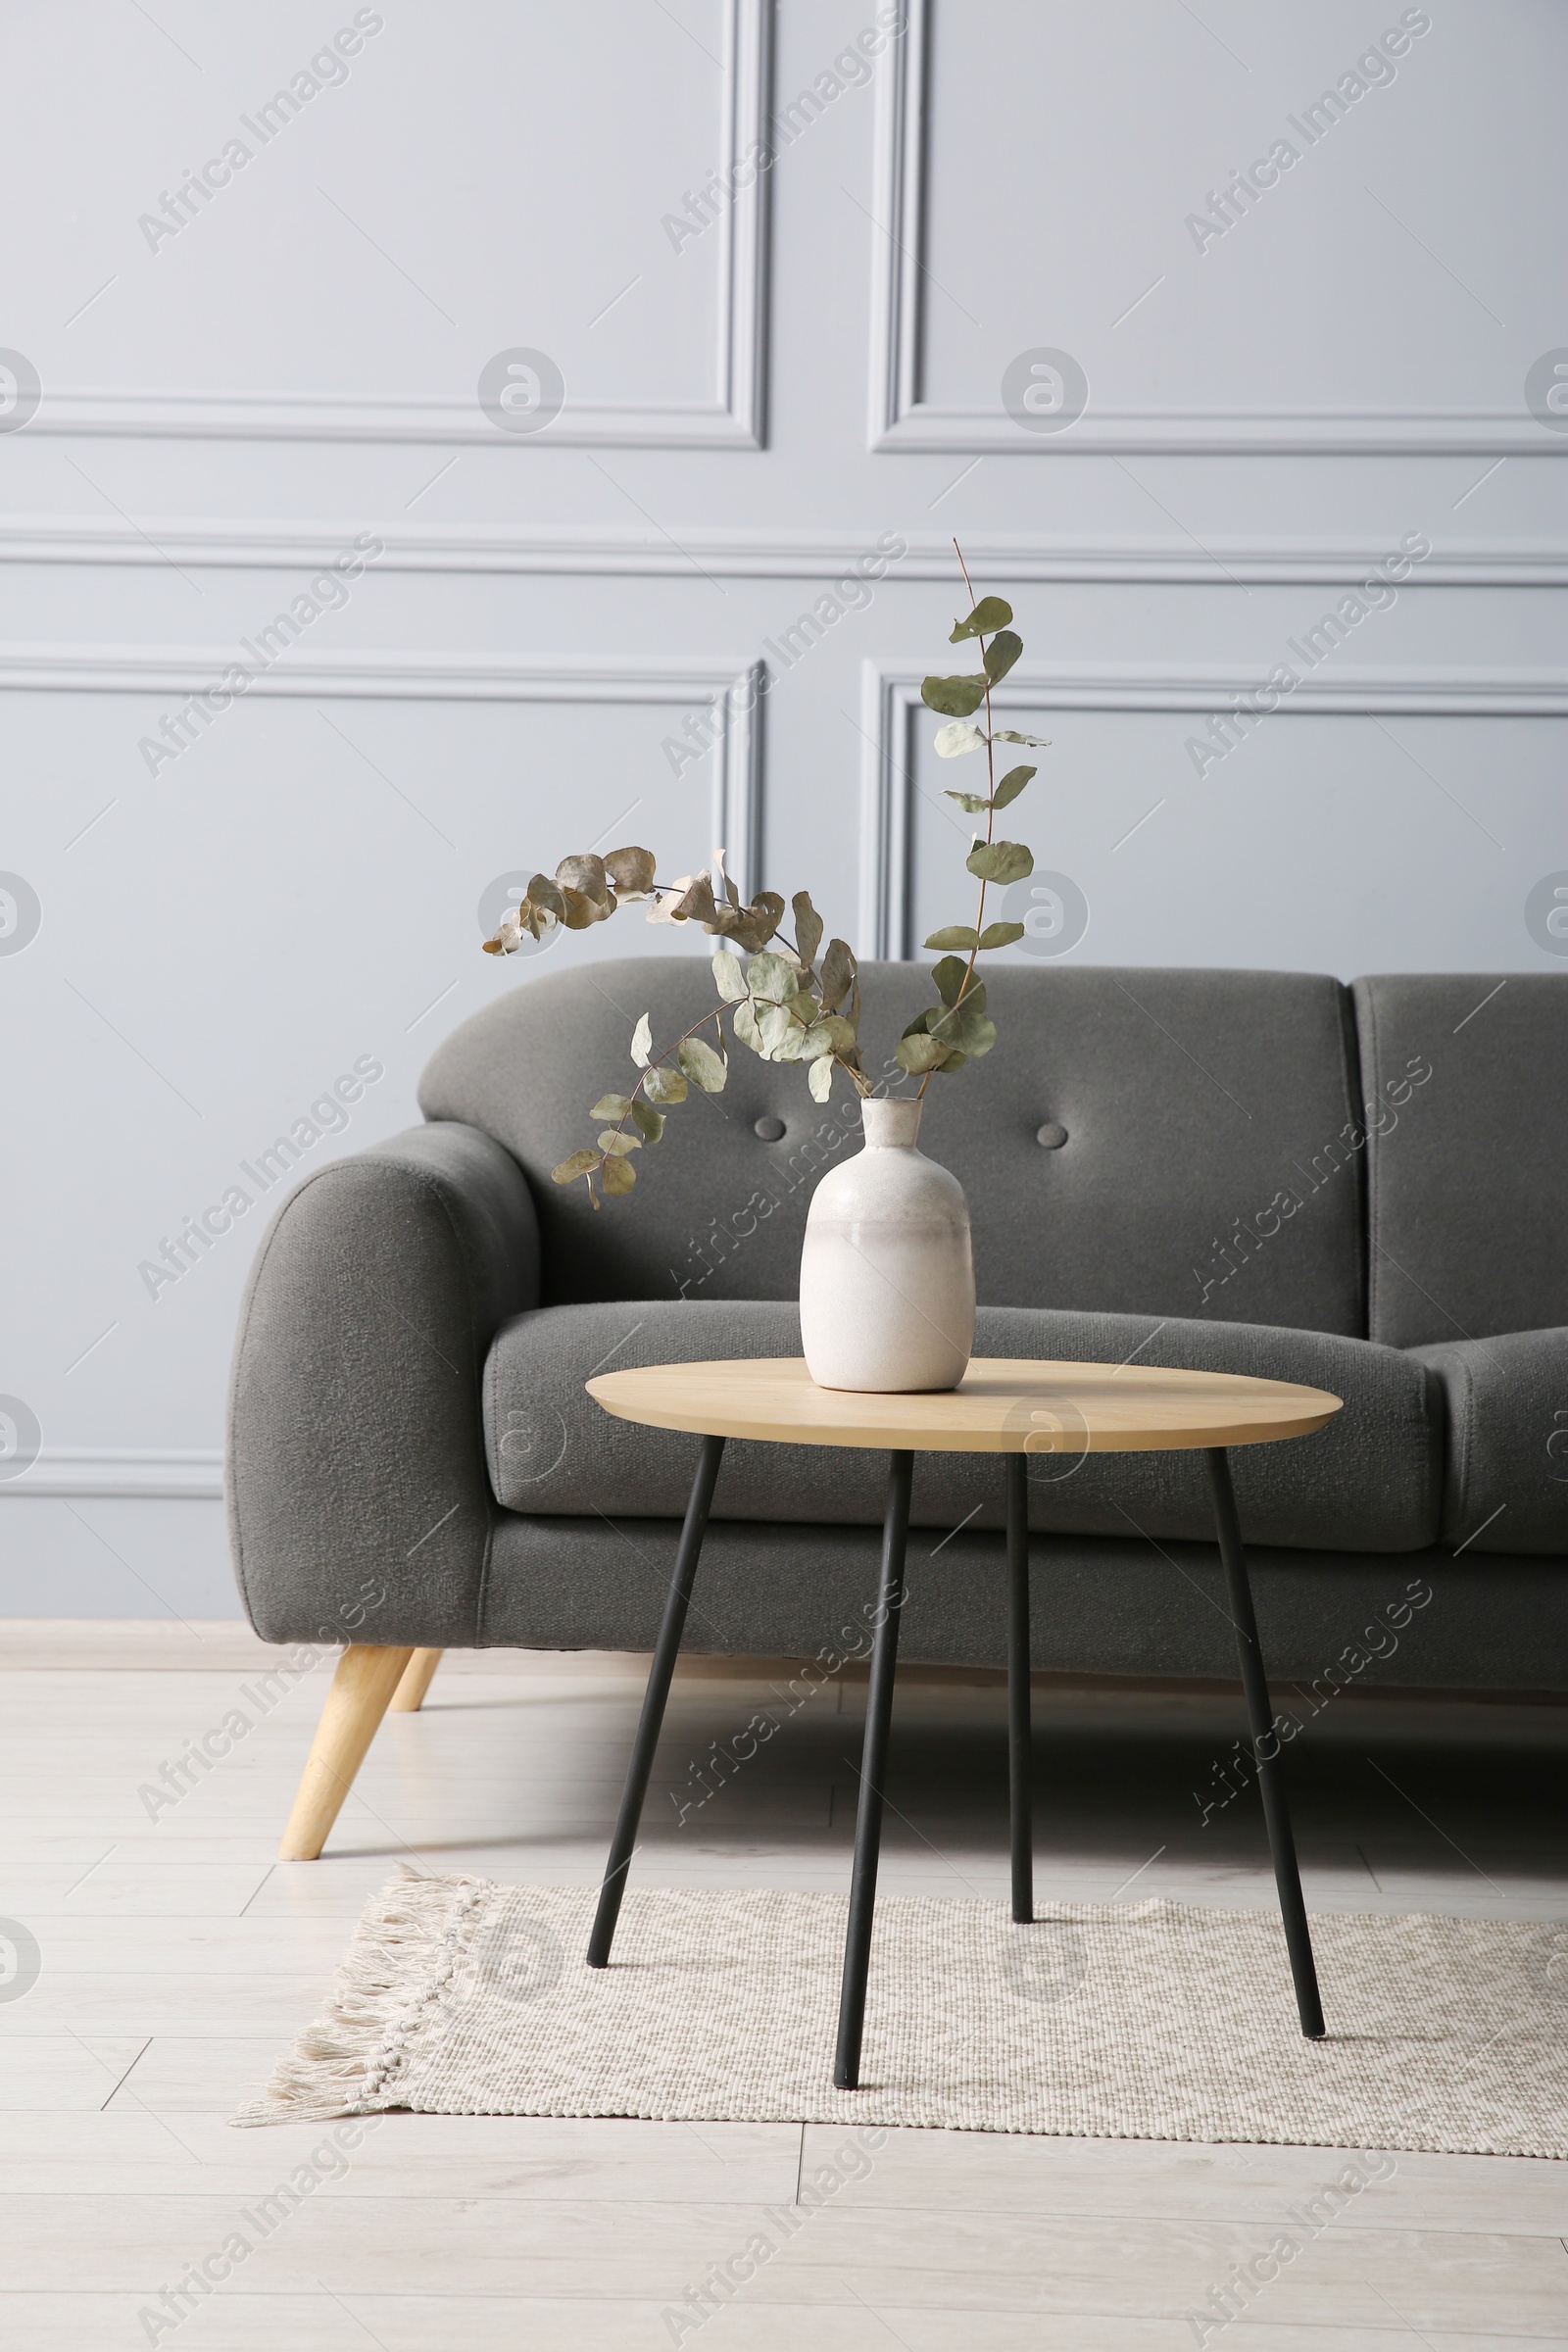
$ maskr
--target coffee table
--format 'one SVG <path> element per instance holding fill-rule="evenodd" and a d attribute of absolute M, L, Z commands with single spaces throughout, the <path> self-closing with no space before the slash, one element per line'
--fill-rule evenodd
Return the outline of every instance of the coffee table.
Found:
<path fill-rule="evenodd" d="M 889 1474 L 834 2072 L 837 2087 L 858 2088 L 875 1895 L 914 1454 L 918 1450 L 993 1453 L 1004 1457 L 1007 1665 L 1012 1919 L 1032 1920 L 1028 1456 L 1193 1448 L 1204 1450 L 1258 1778 L 1301 2031 L 1316 2039 L 1325 2029 L 1227 1449 L 1311 1434 L 1341 1409 L 1343 1400 L 1322 1390 L 1249 1377 L 1140 1366 L 978 1357 L 952 1393 L 867 1394 L 819 1389 L 800 1359 L 746 1359 L 651 1366 L 603 1375 L 585 1384 L 599 1404 L 618 1418 L 701 1436 L 699 1459 L 588 1950 L 588 1966 L 607 1967 L 726 1439 L 886 1449 Z"/>

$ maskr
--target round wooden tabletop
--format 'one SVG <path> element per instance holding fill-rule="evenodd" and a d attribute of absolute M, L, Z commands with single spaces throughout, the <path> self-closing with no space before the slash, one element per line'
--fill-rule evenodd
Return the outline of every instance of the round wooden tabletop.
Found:
<path fill-rule="evenodd" d="M 1153 1367 L 1027 1359 L 973 1359 L 956 1391 L 877 1394 L 825 1390 L 811 1383 L 803 1359 L 741 1359 L 647 1366 L 604 1374 L 586 1383 L 588 1393 L 612 1415 L 647 1425 L 700 1434 L 786 1443 L 919 1450 L 1070 1453 L 1241 1446 L 1312 1433 L 1343 1408 L 1341 1398 L 1318 1389 L 1251 1377 Z"/>

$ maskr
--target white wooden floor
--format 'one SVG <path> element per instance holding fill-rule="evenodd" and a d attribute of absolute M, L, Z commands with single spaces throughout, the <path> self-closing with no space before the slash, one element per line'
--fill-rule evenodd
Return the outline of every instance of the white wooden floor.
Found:
<path fill-rule="evenodd" d="M 912 2352 L 1171 2352 L 1201 2340 L 1188 2314 L 1288 2227 L 1286 2214 L 1344 2162 L 1324 2152 L 897 2132 L 700 2327 L 682 2301 L 796 2193 L 844 2136 L 825 2128 L 389 2117 L 216 2289 L 173 2326 L 161 2300 L 324 2140 L 319 2128 L 234 2132 L 224 2119 L 318 2007 L 361 1903 L 405 1854 L 428 1871 L 472 1870 L 516 1882 L 596 1883 L 640 1694 L 642 1661 L 597 1657 L 448 1659 L 421 1715 L 388 1720 L 322 1862 L 275 1866 L 271 1856 L 331 1667 L 318 1665 L 191 1791 L 150 1817 L 143 1788 L 252 1691 L 268 1655 L 238 1628 L 11 1626 L 0 1630 L 0 1735 L 7 1804 L 0 1912 L 37 1939 L 42 1969 L 28 1990 L 0 1981 L 0 2289 L 4 2352 L 177 2343 L 181 2352 L 646 2348 L 701 2339 L 704 2351 Z M 1568 1710 L 1347 1697 L 1292 1751 L 1307 1901 L 1318 1908 L 1420 1908 L 1568 1921 L 1563 1758 Z M 1235 2352 L 1568 2345 L 1568 2165 L 1403 2155 L 1232 2322 L 1201 2338 Z M 1038 1891 L 1093 1899 L 1162 1892 L 1227 1905 L 1273 1901 L 1254 1798 L 1200 1818 L 1242 1718 L 1227 1695 L 1042 1687 L 1038 1696 Z M 785 1672 L 696 1663 L 677 1682 L 638 1869 L 662 1883 L 846 1888 L 863 1684 L 841 1676 L 707 1803 L 676 1816 L 712 1742 L 728 1743 Z M 901 1681 L 882 1887 L 1001 1898 L 1006 1892 L 1003 1698 L 995 1678 L 908 1675 Z"/>

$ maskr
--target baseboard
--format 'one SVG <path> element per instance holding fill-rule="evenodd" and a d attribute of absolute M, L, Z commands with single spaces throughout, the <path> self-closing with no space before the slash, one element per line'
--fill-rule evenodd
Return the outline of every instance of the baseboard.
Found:
<path fill-rule="evenodd" d="M 269 1644 L 241 1620 L 0 1618 L 0 1671 L 254 1671 L 312 1651 L 324 1663 L 337 1653 L 321 1644 Z M 1032 1690 L 1043 1704 L 1076 1715 L 1129 1706 L 1146 1713 L 1240 1709 L 1240 1683 L 1214 1678 L 1132 1677 L 1039 1671 L 1031 1675 Z M 1467 1718 L 1477 1734 L 1502 1733 L 1506 1715 L 1568 1710 L 1568 1693 L 1525 1690 L 1453 1690 L 1410 1685 L 1344 1690 L 1335 1711 L 1341 1722 L 1366 1724 L 1373 1710 L 1414 1729 L 1423 1712 L 1439 1711 L 1449 1735 Z M 640 1691 L 649 1666 L 646 1652 L 497 1648 L 446 1650 L 440 1677 L 504 1676 L 581 1685 L 622 1684 Z M 786 1657 L 693 1654 L 679 1660 L 677 1679 L 688 1684 L 774 1683 L 800 1671 L 802 1660 Z M 912 1662 L 899 1671 L 900 1691 L 975 1690 L 1002 1694 L 1006 1681 L 1002 1669 Z M 864 1684 L 866 1667 L 851 1661 L 842 1672 L 845 1685 Z"/>

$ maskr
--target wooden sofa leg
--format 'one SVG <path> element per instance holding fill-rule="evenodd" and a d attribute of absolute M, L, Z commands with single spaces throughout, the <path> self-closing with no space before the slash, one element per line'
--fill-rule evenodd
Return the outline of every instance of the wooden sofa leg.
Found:
<path fill-rule="evenodd" d="M 441 1648 L 418 1647 L 415 1649 L 390 1703 L 389 1711 L 398 1712 L 416 1711 L 420 1708 L 443 1653 Z"/>
<path fill-rule="evenodd" d="M 411 1648 L 352 1643 L 341 1656 L 323 1707 L 279 1852 L 279 1860 L 318 1859 L 383 1716 L 415 1651 Z"/>

